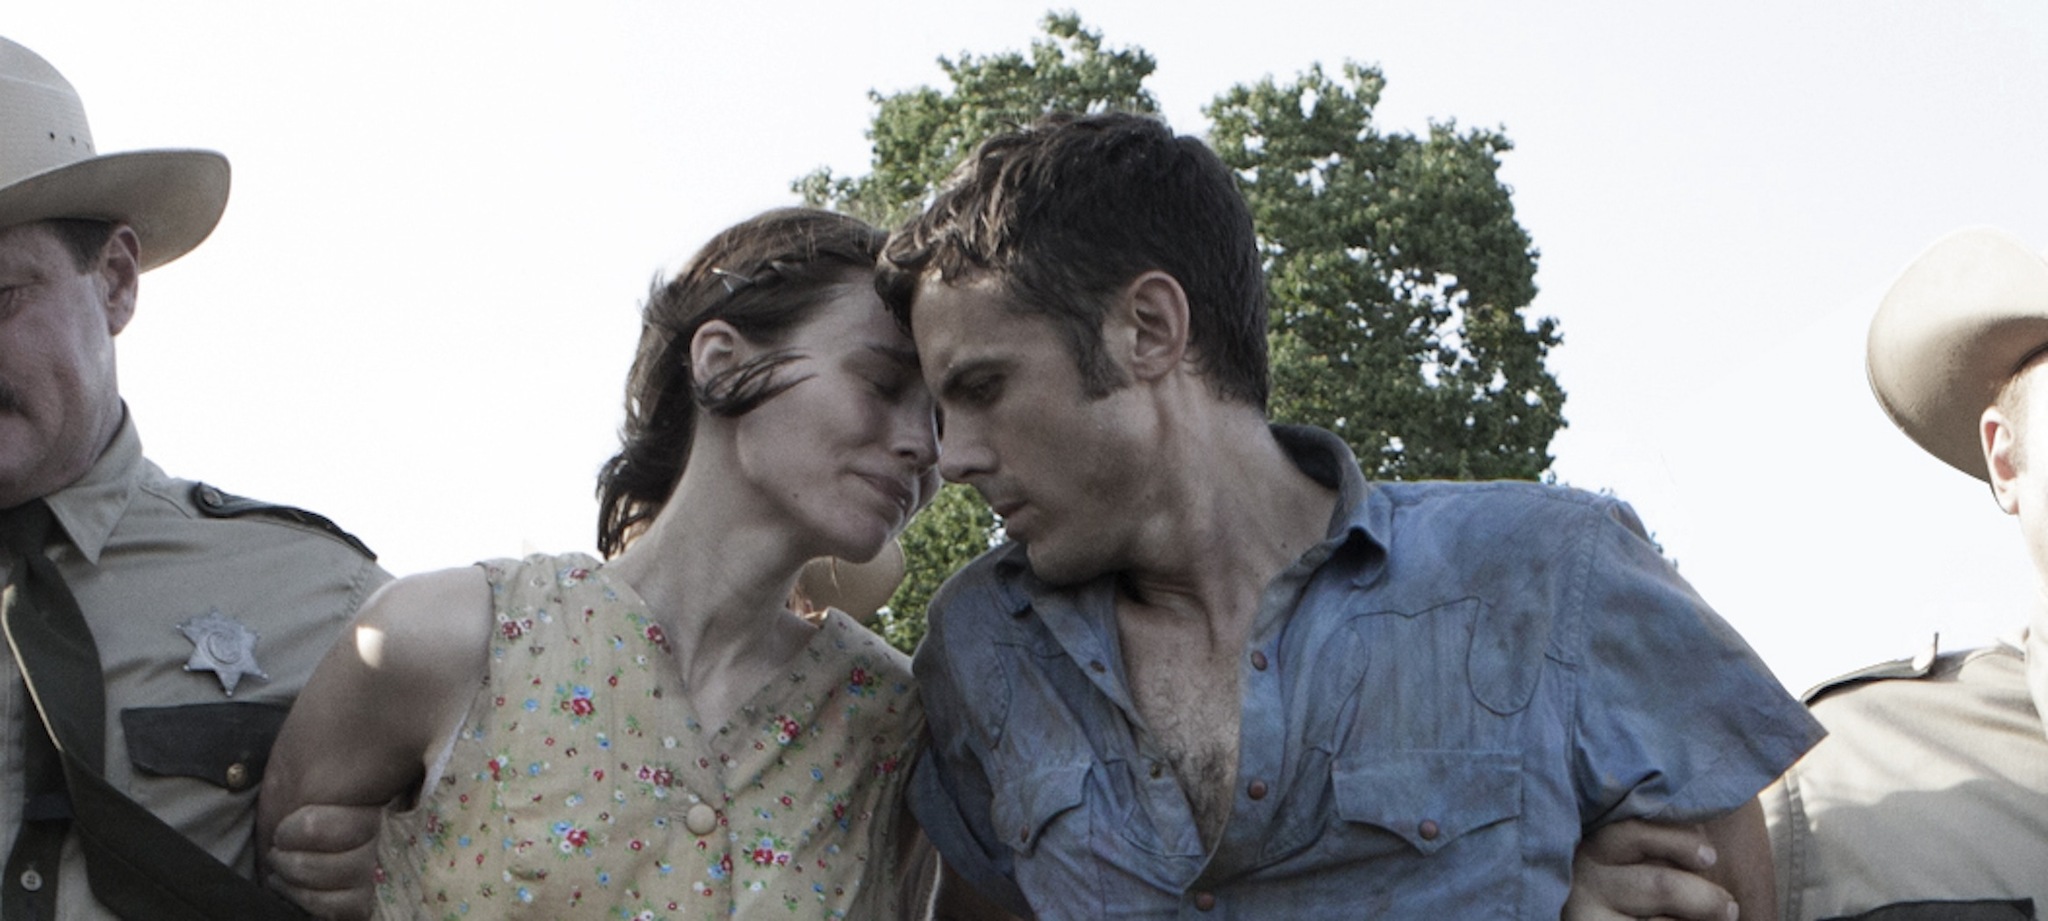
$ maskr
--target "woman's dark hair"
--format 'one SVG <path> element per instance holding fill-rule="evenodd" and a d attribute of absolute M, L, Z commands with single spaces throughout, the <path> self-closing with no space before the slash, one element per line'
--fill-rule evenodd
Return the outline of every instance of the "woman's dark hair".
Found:
<path fill-rule="evenodd" d="M 868 286 L 886 234 L 852 217 L 815 209 L 789 208 L 769 211 L 722 231 L 705 244 L 673 279 L 655 281 L 644 307 L 641 339 L 627 382 L 620 451 L 603 465 L 598 476 L 598 549 L 607 558 L 618 554 L 658 514 L 680 480 L 692 444 L 698 410 L 729 418 L 743 415 L 803 379 L 777 377 L 775 370 L 799 356 L 776 347 L 813 315 L 833 286 Z M 771 350 L 697 385 L 690 363 L 690 343 L 699 326 L 713 319 L 727 322 L 749 341 Z"/>

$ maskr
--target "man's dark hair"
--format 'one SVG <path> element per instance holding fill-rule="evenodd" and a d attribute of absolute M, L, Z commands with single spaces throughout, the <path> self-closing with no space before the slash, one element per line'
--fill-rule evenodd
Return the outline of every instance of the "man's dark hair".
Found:
<path fill-rule="evenodd" d="M 71 256 L 76 269 L 80 273 L 91 271 L 97 264 L 98 260 L 114 231 L 115 224 L 101 220 L 63 218 L 48 220 L 44 222 Z"/>
<path fill-rule="evenodd" d="M 1015 310 L 1043 315 L 1055 325 L 1079 365 L 1087 393 L 1101 397 L 1125 383 L 1102 350 L 1101 329 L 1109 299 L 1142 272 L 1160 270 L 1178 280 L 1190 307 L 1189 344 L 1199 370 L 1217 395 L 1263 408 L 1267 397 L 1266 292 L 1251 215 L 1230 170 L 1198 138 L 1178 137 L 1155 118 L 1125 113 L 1047 116 L 1026 130 L 991 137 L 957 168 L 928 210 L 891 235 L 880 262 L 877 289 L 900 323 L 908 325 L 918 285 L 934 270 L 947 285 L 992 276 Z"/>
<path fill-rule="evenodd" d="M 722 417 L 740 417 L 804 379 L 775 373 L 799 355 L 780 346 L 843 286 L 867 286 L 885 236 L 881 230 L 844 215 L 812 209 L 774 209 L 714 235 L 672 279 L 656 281 L 644 306 L 641 340 L 626 384 L 626 420 L 620 431 L 621 450 L 603 465 L 598 478 L 598 549 L 607 558 L 621 551 L 660 512 L 681 478 L 692 444 L 699 411 Z M 690 363 L 691 342 L 698 328 L 714 318 L 731 324 L 743 338 L 771 350 L 698 385 Z"/>

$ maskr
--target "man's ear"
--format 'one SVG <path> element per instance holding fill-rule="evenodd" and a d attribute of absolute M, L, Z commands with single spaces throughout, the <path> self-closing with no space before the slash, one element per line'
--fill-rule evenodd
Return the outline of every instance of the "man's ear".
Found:
<path fill-rule="evenodd" d="M 693 334 L 690 350 L 691 370 L 696 384 L 700 387 L 714 377 L 737 366 L 743 359 L 747 346 L 746 340 L 726 321 L 713 319 L 705 322 Z"/>
<path fill-rule="evenodd" d="M 100 253 L 96 269 L 110 335 L 118 335 L 134 317 L 139 285 L 139 238 L 127 224 L 118 224 Z"/>
<path fill-rule="evenodd" d="M 1128 324 L 1130 372 L 1140 380 L 1158 379 L 1178 367 L 1187 356 L 1188 344 L 1189 305 L 1184 290 L 1174 277 L 1162 271 L 1153 270 L 1140 274 L 1127 285 L 1118 304 L 1121 319 Z"/>
<path fill-rule="evenodd" d="M 1996 501 L 2007 514 L 2017 514 L 2019 510 L 2019 448 L 2015 428 L 1996 405 L 1986 409 L 1980 418 L 1980 441 L 1986 462 L 1988 478 Z"/>

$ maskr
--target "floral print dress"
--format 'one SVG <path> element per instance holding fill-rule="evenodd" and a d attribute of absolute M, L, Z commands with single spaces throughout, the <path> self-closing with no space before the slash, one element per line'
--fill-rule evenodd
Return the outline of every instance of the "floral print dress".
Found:
<path fill-rule="evenodd" d="M 725 726 L 699 726 L 669 665 L 671 642 L 640 599 L 586 555 L 541 556 L 485 564 L 496 618 L 487 679 L 413 809 L 387 814 L 379 839 L 379 915 L 391 918 L 703 919 L 739 917 L 900 919 L 914 911 L 899 903 L 902 867 L 917 835 L 899 796 L 924 724 L 906 658 L 839 611 L 832 611 L 781 681 L 760 689 Z"/>

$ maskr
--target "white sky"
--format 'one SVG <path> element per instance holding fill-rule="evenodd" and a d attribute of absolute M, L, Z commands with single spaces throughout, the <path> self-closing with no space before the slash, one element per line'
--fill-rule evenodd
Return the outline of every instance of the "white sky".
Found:
<path fill-rule="evenodd" d="M 235 194 L 218 232 L 191 257 L 146 277 L 139 316 L 120 341 L 123 382 L 151 455 L 171 472 L 328 514 L 367 540 L 398 573 L 592 542 L 594 468 L 610 453 L 645 285 L 727 223 L 793 199 L 788 183 L 817 166 L 865 172 L 868 93 L 943 84 L 935 58 L 1026 47 L 1047 7 L 1033 3 L 357 2 L 343 4 L 17 0 L 0 27 L 53 62 L 83 94 L 101 151 L 195 145 L 229 154 Z M 1562 480 L 1629 498 L 1684 572 L 1795 689 L 1868 661 L 1909 655 L 1940 629 L 1948 646 L 1975 644 L 2023 622 L 2035 590 L 2015 532 L 1980 485 L 1922 454 L 1881 416 L 1862 381 L 1862 332 L 1883 288 L 1920 249 L 1955 227 L 1992 223 L 2048 248 L 2048 6 L 2027 2 L 1480 3 L 1275 0 L 1226 6 L 1095 0 L 1078 11 L 1113 46 L 1141 45 L 1160 61 L 1151 86 L 1179 131 L 1202 133 L 1201 107 L 1230 85 L 1354 59 L 1384 68 L 1383 128 L 1422 131 L 1432 119 L 1503 128 L 1516 145 L 1502 171 L 1541 255 L 1535 312 L 1560 318 L 1566 344 L 1552 355 L 1572 425 L 1553 445 Z"/>

